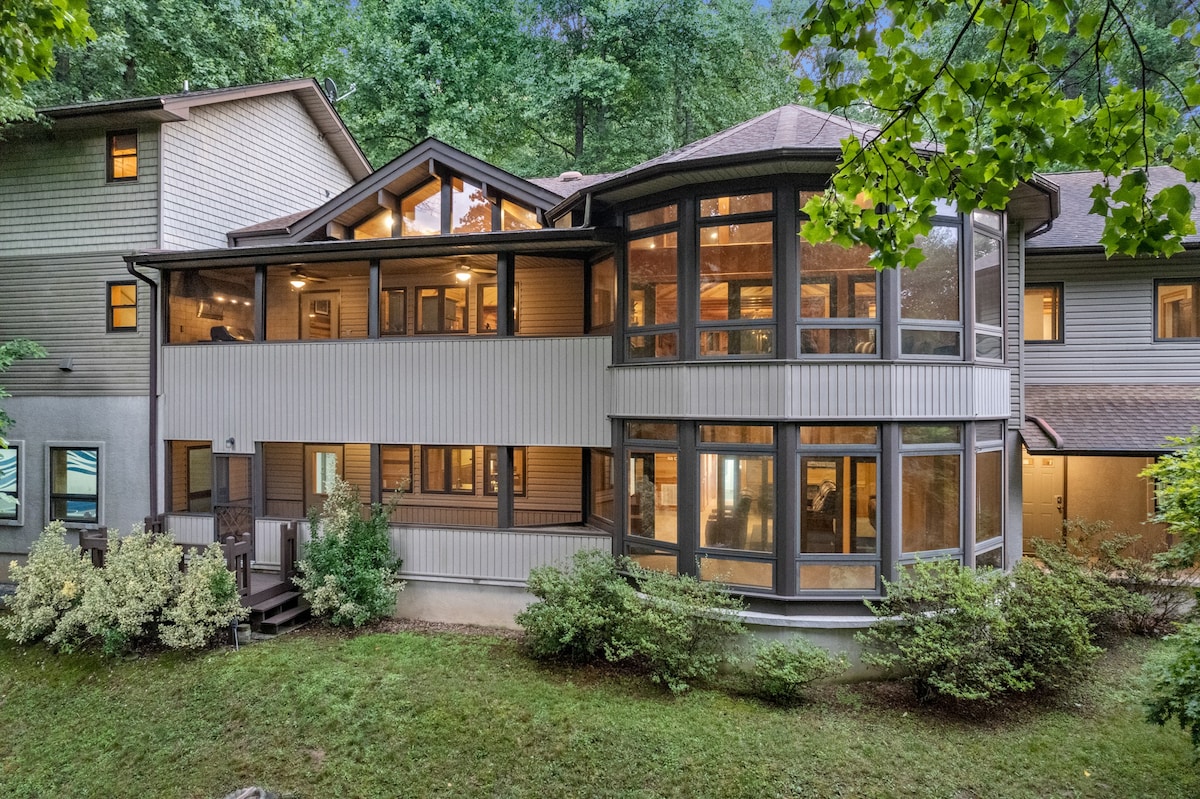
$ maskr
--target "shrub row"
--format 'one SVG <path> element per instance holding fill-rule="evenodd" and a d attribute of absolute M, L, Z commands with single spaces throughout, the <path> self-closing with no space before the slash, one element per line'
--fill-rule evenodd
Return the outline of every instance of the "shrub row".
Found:
<path fill-rule="evenodd" d="M 45 642 L 65 652 L 95 644 L 106 654 L 115 655 L 142 644 L 156 641 L 171 648 L 197 648 L 208 644 L 216 634 L 249 613 L 241 605 L 233 574 L 227 569 L 221 548 L 215 543 L 188 559 L 186 572 L 180 570 L 182 552 L 170 535 L 152 535 L 136 528 L 129 537 L 112 537 L 104 568 L 94 568 L 79 548 L 65 544 L 66 529 L 59 521 L 48 525 L 32 548 L 26 565 L 12 564 L 9 571 L 18 588 L 9 605 L 12 612 L 0 621 L 9 638 L 19 643 Z"/>

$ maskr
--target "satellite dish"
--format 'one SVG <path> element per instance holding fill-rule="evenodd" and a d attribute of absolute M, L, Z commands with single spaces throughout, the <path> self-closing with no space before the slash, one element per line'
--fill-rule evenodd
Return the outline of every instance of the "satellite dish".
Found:
<path fill-rule="evenodd" d="M 324 90 L 330 102 L 336 102 L 338 99 L 338 91 L 337 86 L 333 79 L 328 77 L 323 80 Z"/>

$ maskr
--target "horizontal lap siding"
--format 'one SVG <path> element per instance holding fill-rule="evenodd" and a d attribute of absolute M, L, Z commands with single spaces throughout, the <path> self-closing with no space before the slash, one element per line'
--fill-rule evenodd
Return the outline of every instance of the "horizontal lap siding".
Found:
<path fill-rule="evenodd" d="M 1028 260 L 1026 283 L 1060 282 L 1064 283 L 1064 344 L 1027 344 L 1025 348 L 1025 380 L 1026 384 L 1165 383 L 1200 383 L 1200 340 L 1154 341 L 1155 298 L 1153 281 L 1157 278 L 1195 278 L 1200 260 L 1187 253 L 1165 261 L 1137 262 L 1128 259 L 1049 263 L 1043 257 Z"/>
<path fill-rule="evenodd" d="M 163 126 L 163 246 L 168 249 L 226 247 L 226 233 L 237 228 L 318 206 L 353 183 L 351 176 L 327 144 L 298 99 L 286 93 L 192 108 L 188 120 Z"/>
<path fill-rule="evenodd" d="M 197 345 L 165 348 L 163 354 L 165 404 L 162 429 L 165 438 L 202 438 L 222 443 L 230 436 L 247 447 L 254 441 L 296 441 L 526 445 L 609 446 L 606 369 L 611 355 L 611 340 L 603 336 L 567 339 L 458 339 L 388 340 L 352 342 Z"/>
<path fill-rule="evenodd" d="M 16 135 L 0 143 L 0 251 L 5 259 L 54 253 L 66 256 L 102 252 L 129 252 L 158 246 L 158 125 L 143 124 L 138 134 L 138 181 L 107 183 L 105 129 L 56 130 L 51 134 Z"/>
<path fill-rule="evenodd" d="M 526 453 L 526 497 L 514 497 L 514 523 L 518 526 L 531 526 L 582 522 L 582 450 L 569 448 L 528 447 Z"/>
<path fill-rule="evenodd" d="M 583 334 L 583 306 L 584 290 L 582 265 L 577 261 L 539 257 L 517 256 L 514 274 L 518 287 L 519 321 L 519 334 L 529 336 L 558 336 L 579 335 Z"/>
<path fill-rule="evenodd" d="M 119 252 L 96 252 L 92 254 L 48 257 L 9 258 L 7 249 L 0 247 L 0 296 L 4 297 L 0 315 L 0 342 L 21 336 L 39 342 L 49 353 L 46 359 L 20 361 L 5 373 L 3 385 L 15 396 L 29 395 L 120 396 L 146 395 L 148 387 L 149 355 L 149 288 L 138 282 L 138 331 L 107 333 L 107 281 L 132 281 Z M 61 371 L 58 364 L 65 358 L 74 359 L 72 372 Z"/>

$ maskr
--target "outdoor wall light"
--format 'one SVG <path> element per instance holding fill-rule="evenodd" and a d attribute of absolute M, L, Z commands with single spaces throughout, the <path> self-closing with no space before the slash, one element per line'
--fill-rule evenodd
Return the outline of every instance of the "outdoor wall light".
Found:
<path fill-rule="evenodd" d="M 234 437 L 230 437 L 225 440 L 226 448 L 231 450 L 235 448 L 236 443 Z"/>
<path fill-rule="evenodd" d="M 65 357 L 60 360 L 58 366 L 59 369 L 64 372 L 72 372 L 74 368 L 74 361 L 73 357 Z"/>

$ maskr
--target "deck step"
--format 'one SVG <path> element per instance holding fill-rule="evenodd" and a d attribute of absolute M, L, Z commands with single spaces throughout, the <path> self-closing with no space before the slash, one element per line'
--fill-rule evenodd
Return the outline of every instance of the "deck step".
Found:
<path fill-rule="evenodd" d="M 305 602 L 301 601 L 299 605 L 262 619 L 259 623 L 260 631 L 266 633 L 278 633 L 307 621 L 310 615 L 310 606 Z"/>
<path fill-rule="evenodd" d="M 250 607 L 252 613 L 264 617 L 276 609 L 284 608 L 290 604 L 296 603 L 301 597 L 301 593 L 297 591 L 289 591 L 283 593 L 277 594 L 253 603 Z"/>

